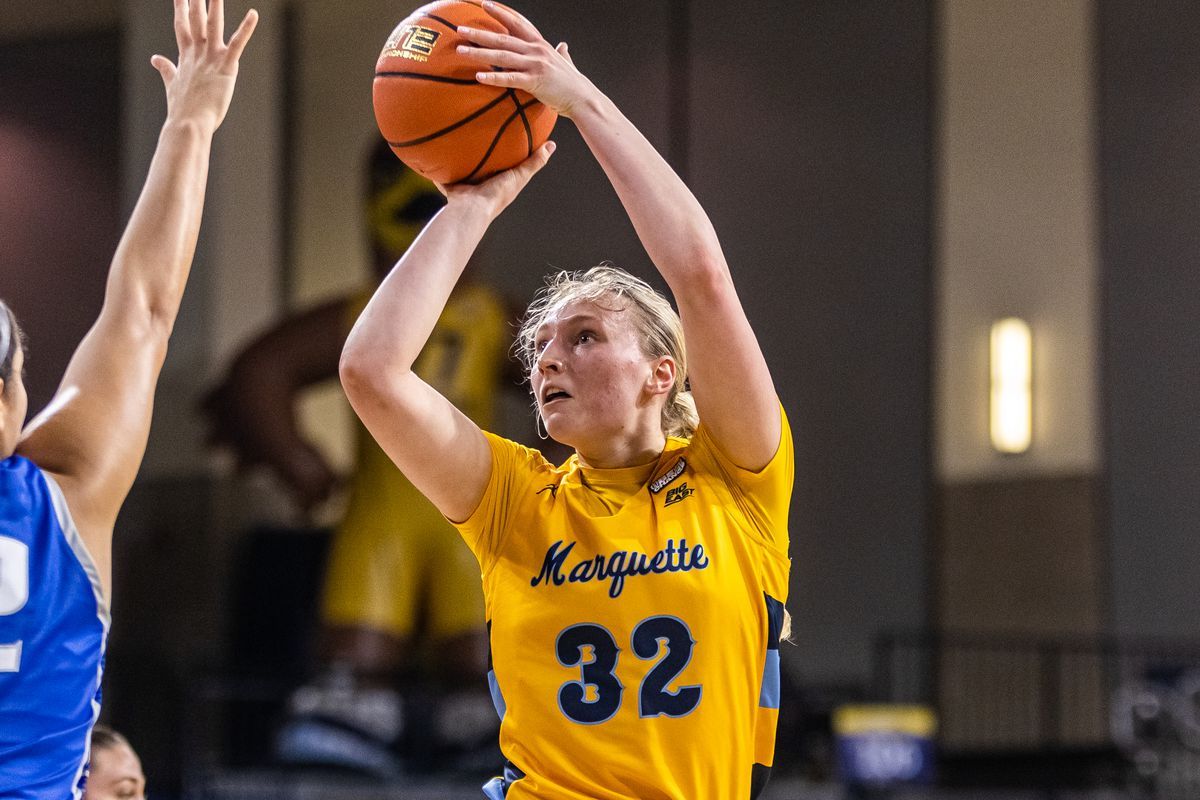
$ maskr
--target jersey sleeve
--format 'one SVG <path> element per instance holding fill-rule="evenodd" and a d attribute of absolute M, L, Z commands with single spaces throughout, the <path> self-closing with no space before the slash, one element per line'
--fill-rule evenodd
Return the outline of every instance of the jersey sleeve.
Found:
<path fill-rule="evenodd" d="M 690 449 L 693 457 L 699 460 L 715 472 L 729 489 L 736 504 L 764 541 L 779 551 L 786 552 L 788 547 L 788 516 L 794 481 L 794 452 L 792 436 L 786 414 L 780 404 L 781 436 L 777 450 L 768 464 L 758 471 L 746 470 L 734 464 L 711 437 L 702 420 L 693 436 Z"/>
<path fill-rule="evenodd" d="M 511 522 L 517 511 L 517 503 L 530 495 L 529 489 L 538 479 L 551 473 L 553 469 L 539 452 L 484 430 L 491 453 L 491 472 L 484 494 L 476 508 L 466 520 L 454 524 L 479 562 L 485 573 L 502 550 Z"/>

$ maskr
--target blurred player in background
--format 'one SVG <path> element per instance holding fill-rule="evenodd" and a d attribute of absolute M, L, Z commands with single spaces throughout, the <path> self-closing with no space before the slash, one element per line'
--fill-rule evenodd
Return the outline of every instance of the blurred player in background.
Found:
<path fill-rule="evenodd" d="M 132 485 L 146 447 L 154 393 L 193 258 L 200 225 L 213 135 L 225 117 L 234 89 L 240 56 L 256 25 L 257 13 L 251 10 L 226 45 L 222 0 L 175 0 L 175 25 L 179 64 L 159 55 L 152 57 L 166 88 L 167 113 L 143 191 L 113 258 L 101 314 L 76 351 L 51 403 L 22 430 L 27 403 L 22 374 L 26 353 L 15 315 L 0 302 L 0 549 L 0 798 L 79 798 L 88 757 L 89 736 L 98 714 L 111 593 L 112 533 L 117 514 Z"/>
<path fill-rule="evenodd" d="M 322 598 L 321 671 L 314 682 L 293 695 L 290 720 L 279 733 L 278 754 L 288 762 L 347 767 L 386 777 L 401 771 L 395 754 L 407 718 L 424 762 L 430 740 L 463 750 L 494 740 L 495 722 L 483 683 L 486 644 L 478 564 L 444 518 L 406 479 L 361 426 L 356 424 L 357 460 L 349 482 L 348 508 L 334 534 Z M 301 433 L 297 418 L 298 397 L 304 388 L 336 377 L 343 341 L 372 294 L 370 287 L 281 320 L 245 347 L 205 404 L 215 424 L 214 441 L 234 447 L 242 464 L 264 463 L 281 477 L 301 507 L 311 509 L 330 496 L 339 480 L 320 452 Z M 479 282 L 463 281 L 450 298 L 416 364 L 417 371 L 481 425 L 493 425 L 508 343 L 507 310 L 498 295 Z M 404 166 L 381 139 L 369 158 L 364 211 L 370 235 L 375 280 L 382 279 L 445 200 L 432 184 Z M 416 721 L 426 702 L 403 703 L 403 696 L 422 701 L 422 685 L 437 696 L 433 720 Z"/>
<path fill-rule="evenodd" d="M 145 800 L 146 781 L 140 760 L 126 738 L 119 733 L 104 725 L 95 725 L 91 735 L 91 760 L 83 800 Z"/>
<path fill-rule="evenodd" d="M 551 437 L 574 448 L 577 454 L 557 468 L 535 451 L 483 431 L 412 368 L 460 274 L 491 222 L 510 204 L 554 151 L 549 143 L 519 166 L 477 185 L 444 186 L 448 201 L 374 295 L 347 341 L 340 371 L 350 402 L 386 452 L 459 529 L 482 565 L 493 669 L 489 677 L 502 721 L 500 745 L 510 764 L 484 791 L 491 798 L 697 798 L 731 800 L 758 796 L 772 766 L 779 705 L 779 639 L 784 635 L 789 567 L 787 521 L 794 466 L 790 432 L 762 352 L 742 308 L 715 231 L 695 197 L 618 108 L 573 66 L 565 44 L 552 48 L 528 21 L 494 3 L 483 4 L 511 35 L 457 27 L 485 85 L 523 89 L 573 122 L 611 181 L 647 252 L 676 296 L 680 315 L 645 283 L 611 266 L 559 275 L 531 306 L 518 339 L 541 416 Z"/>

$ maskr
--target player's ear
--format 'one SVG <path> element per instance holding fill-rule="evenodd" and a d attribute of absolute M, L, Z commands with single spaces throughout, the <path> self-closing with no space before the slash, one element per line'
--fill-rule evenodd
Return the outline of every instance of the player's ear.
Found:
<path fill-rule="evenodd" d="M 675 384 L 676 372 L 676 365 L 674 360 L 671 356 L 665 355 L 657 359 L 647 380 L 646 387 L 647 391 L 654 395 L 661 394 L 665 395 L 669 393 Z"/>

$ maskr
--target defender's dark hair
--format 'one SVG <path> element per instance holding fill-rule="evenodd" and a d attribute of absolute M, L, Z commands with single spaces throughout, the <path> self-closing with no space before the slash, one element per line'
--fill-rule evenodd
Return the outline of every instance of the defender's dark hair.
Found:
<path fill-rule="evenodd" d="M 101 724 L 96 724 L 93 728 L 91 736 L 91 750 L 94 754 L 97 750 L 107 749 L 122 745 L 129 747 L 129 744 L 125 737 L 111 728 Z"/>
<path fill-rule="evenodd" d="M 8 391 L 13 370 L 13 364 L 17 350 L 22 346 L 22 333 L 11 310 L 4 302 L 0 300 L 0 380 L 4 381 L 4 391 Z"/>

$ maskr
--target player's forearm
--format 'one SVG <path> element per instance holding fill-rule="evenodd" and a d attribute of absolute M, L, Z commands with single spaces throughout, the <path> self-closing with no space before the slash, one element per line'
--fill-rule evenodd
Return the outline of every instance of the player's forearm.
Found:
<path fill-rule="evenodd" d="M 177 314 L 195 251 L 204 200 L 213 130 L 211 126 L 196 121 L 168 119 L 162 129 L 146 182 L 114 257 L 107 285 L 106 310 L 131 320 L 144 319 L 169 332 Z"/>
<path fill-rule="evenodd" d="M 597 90 L 573 111 L 572 119 L 610 180 L 649 256 L 676 293 L 693 279 L 712 269 L 724 275 L 727 270 L 717 237 L 708 217 L 690 190 L 644 136 L 605 95 Z"/>
<path fill-rule="evenodd" d="M 344 384 L 349 377 L 356 383 L 369 384 L 396 374 L 410 371 L 428 340 L 465 266 L 495 214 L 483 204 L 469 201 L 452 202 L 436 214 L 377 290 L 350 333 L 342 352 L 341 371 Z"/>

